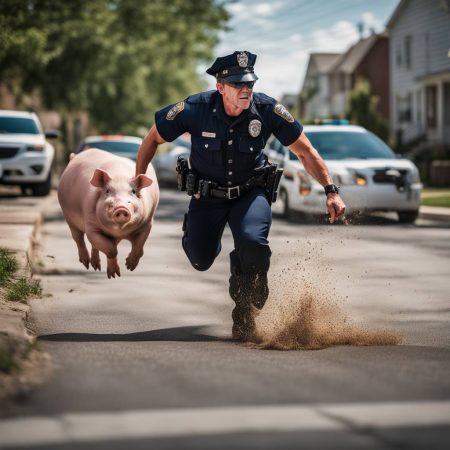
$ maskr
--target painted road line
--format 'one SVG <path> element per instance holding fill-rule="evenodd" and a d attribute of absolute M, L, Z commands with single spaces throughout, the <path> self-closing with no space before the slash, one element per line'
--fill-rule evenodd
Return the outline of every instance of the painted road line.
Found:
<path fill-rule="evenodd" d="M 393 402 L 338 404 L 318 404 L 307 406 L 291 405 L 271 406 L 199 408 L 154 410 L 138 410 L 114 412 L 61 414 L 63 415 L 14 418 L 0 421 L 0 448 L 16 448 L 78 442 L 90 442 L 129 439 L 205 435 L 246 432 L 291 432 L 336 430 L 349 431 L 362 427 L 383 428 L 420 427 L 450 425 L 450 401 L 436 402 Z"/>

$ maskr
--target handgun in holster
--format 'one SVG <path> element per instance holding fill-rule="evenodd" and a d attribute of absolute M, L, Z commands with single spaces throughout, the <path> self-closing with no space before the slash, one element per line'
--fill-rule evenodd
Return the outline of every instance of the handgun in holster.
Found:
<path fill-rule="evenodd" d="M 262 177 L 265 192 L 269 205 L 275 202 L 277 198 L 277 192 L 278 186 L 284 169 L 278 168 L 277 164 L 267 162 L 264 166 L 255 170 L 257 177 Z"/>
<path fill-rule="evenodd" d="M 189 172 L 189 168 L 188 161 L 183 156 L 179 156 L 177 160 L 176 170 L 177 174 L 177 181 L 178 189 L 181 191 L 186 191 L 187 187 L 187 179 Z"/>

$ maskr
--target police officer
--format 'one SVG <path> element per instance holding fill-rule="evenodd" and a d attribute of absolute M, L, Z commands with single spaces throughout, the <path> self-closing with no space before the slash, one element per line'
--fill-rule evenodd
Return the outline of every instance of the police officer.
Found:
<path fill-rule="evenodd" d="M 324 186 L 331 223 L 344 213 L 345 207 L 322 159 L 302 131 L 303 127 L 287 110 L 284 106 L 265 94 L 252 92 L 257 78 L 254 69 L 256 55 L 246 51 L 237 51 L 232 54 L 217 59 L 206 72 L 216 78 L 216 90 L 195 94 L 178 103 L 166 107 L 155 113 L 155 122 L 144 139 L 137 156 L 136 174 L 144 173 L 159 144 L 172 140 L 186 132 L 191 134 L 192 148 L 189 160 L 189 171 L 195 181 L 193 195 L 184 221 L 182 246 L 194 269 L 205 271 L 210 267 L 221 250 L 221 239 L 225 225 L 229 224 L 234 240 L 234 249 L 230 254 L 230 295 L 236 304 L 232 314 L 233 322 L 233 338 L 241 340 L 251 339 L 255 330 L 255 315 L 264 305 L 269 293 L 267 275 L 269 269 L 271 252 L 267 241 L 272 219 L 270 203 L 263 177 L 256 176 L 268 165 L 262 150 L 272 133 L 300 159 L 307 171 Z"/>

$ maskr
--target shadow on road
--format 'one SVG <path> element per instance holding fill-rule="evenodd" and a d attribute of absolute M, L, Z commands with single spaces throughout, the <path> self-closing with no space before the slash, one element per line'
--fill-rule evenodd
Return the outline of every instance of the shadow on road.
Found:
<path fill-rule="evenodd" d="M 179 327 L 162 329 L 122 334 L 108 334 L 86 333 L 62 333 L 45 335 L 39 336 L 39 340 L 66 342 L 98 342 L 127 341 L 172 341 L 195 342 L 228 342 L 232 339 L 223 338 L 202 333 L 200 332 L 205 326 L 187 326 L 185 327 Z"/>

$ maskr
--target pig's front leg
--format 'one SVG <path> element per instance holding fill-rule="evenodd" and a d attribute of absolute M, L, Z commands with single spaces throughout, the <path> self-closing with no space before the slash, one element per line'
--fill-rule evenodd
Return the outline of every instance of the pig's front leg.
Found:
<path fill-rule="evenodd" d="M 132 245 L 131 251 L 126 259 L 126 266 L 128 270 L 133 271 L 138 264 L 140 259 L 144 255 L 143 248 L 145 243 L 151 230 L 152 224 L 147 224 L 143 229 L 136 233 L 129 239 Z"/>
<path fill-rule="evenodd" d="M 110 280 L 111 277 L 115 278 L 117 274 L 120 278 L 120 269 L 118 264 L 117 255 L 117 244 L 115 240 L 111 238 L 106 236 L 97 230 L 86 230 L 86 234 L 88 239 L 94 248 L 102 252 L 106 255 L 107 259 L 107 275 Z"/>

